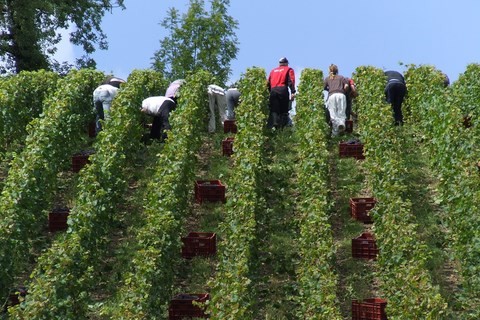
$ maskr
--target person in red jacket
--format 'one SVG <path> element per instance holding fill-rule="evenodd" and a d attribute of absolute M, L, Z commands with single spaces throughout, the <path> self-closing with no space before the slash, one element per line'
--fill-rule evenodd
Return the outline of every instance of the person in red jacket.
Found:
<path fill-rule="evenodd" d="M 295 74 L 293 69 L 288 66 L 288 59 L 284 57 L 279 60 L 279 66 L 271 70 L 268 79 L 268 88 L 270 93 L 269 102 L 270 115 L 269 116 L 268 127 L 283 128 L 289 123 L 289 118 L 290 100 L 294 99 L 296 90 L 295 87 Z"/>

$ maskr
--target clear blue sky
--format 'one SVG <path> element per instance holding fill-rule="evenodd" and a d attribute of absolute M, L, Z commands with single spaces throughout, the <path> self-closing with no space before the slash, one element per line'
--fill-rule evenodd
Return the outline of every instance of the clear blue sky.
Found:
<path fill-rule="evenodd" d="M 398 64 L 432 64 L 447 74 L 452 81 L 456 80 L 469 63 L 480 62 L 480 30 L 477 26 L 478 16 L 480 12 L 480 0 L 404 0 L 398 1 L 376 0 L 345 0 L 341 1 L 303 0 L 292 1 L 278 0 L 231 0 L 229 12 L 239 23 L 237 34 L 240 43 L 238 57 L 232 64 L 233 73 L 231 79 L 236 80 L 251 66 L 263 67 L 267 71 L 276 66 L 279 58 L 286 55 L 299 78 L 302 69 L 306 67 L 320 69 L 326 74 L 330 63 L 338 64 L 340 73 L 348 77 L 360 65 L 371 65 L 384 69 L 405 70 Z M 150 67 L 154 52 L 159 49 L 159 41 L 167 35 L 159 23 L 165 16 L 168 8 L 175 7 L 184 13 L 188 7 L 189 0 L 125 0 L 126 10 L 115 9 L 104 17 L 102 27 L 108 38 L 109 50 L 96 52 L 93 56 L 97 62 L 98 69 L 125 78 L 135 69 L 145 69 Z"/>

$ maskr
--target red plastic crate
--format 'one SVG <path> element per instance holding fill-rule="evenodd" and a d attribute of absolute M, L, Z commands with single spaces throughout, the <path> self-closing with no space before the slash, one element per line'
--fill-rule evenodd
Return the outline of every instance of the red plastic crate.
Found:
<path fill-rule="evenodd" d="M 22 286 L 19 287 L 11 290 L 10 291 L 7 302 L 4 306 L 4 312 L 7 312 L 8 307 L 12 307 L 16 305 L 20 304 L 21 300 L 23 300 L 27 294 L 28 293 L 26 288 Z"/>
<path fill-rule="evenodd" d="M 183 243 L 182 251 L 182 257 L 187 258 L 191 258 L 195 256 L 210 256 L 216 254 L 216 233 L 198 232 L 190 232 L 186 237 L 182 237 L 181 239 Z"/>
<path fill-rule="evenodd" d="M 360 301 L 358 300 L 352 300 L 352 320 L 386 320 L 387 316 L 385 310 L 387 304 L 386 300 L 379 298 L 373 298 L 369 299 L 365 299 Z"/>
<path fill-rule="evenodd" d="M 222 184 L 220 180 L 197 180 L 195 183 L 195 198 L 198 203 L 203 203 L 204 201 L 213 202 L 221 202 L 226 203 L 225 194 L 225 185 Z"/>
<path fill-rule="evenodd" d="M 79 172 L 86 164 L 90 163 L 89 159 L 90 155 L 94 153 L 94 151 L 88 150 L 84 151 L 82 151 L 73 155 L 72 158 L 72 163 L 71 168 L 73 172 Z"/>
<path fill-rule="evenodd" d="M 352 239 L 352 257 L 356 258 L 371 259 L 376 259 L 379 251 L 376 245 L 376 241 L 371 233 L 366 232 L 356 238 Z"/>
<path fill-rule="evenodd" d="M 353 120 L 346 120 L 345 123 L 345 132 L 350 133 L 354 132 L 353 131 Z"/>
<path fill-rule="evenodd" d="M 369 197 L 365 197 L 363 198 L 350 198 L 351 217 L 357 220 L 361 221 L 365 223 L 373 223 L 373 221 L 371 217 L 368 212 L 370 210 L 374 207 L 377 201 L 373 198 Z"/>
<path fill-rule="evenodd" d="M 56 209 L 52 210 L 49 214 L 49 230 L 50 232 L 63 231 L 67 230 L 68 226 L 67 224 L 68 216 L 71 210 L 64 208 L 60 209 Z"/>
<path fill-rule="evenodd" d="M 234 138 L 232 137 L 228 137 L 222 141 L 222 152 L 224 156 L 231 156 L 233 153 L 233 146 Z"/>
<path fill-rule="evenodd" d="M 228 133 L 229 132 L 233 133 L 237 133 L 237 131 L 236 120 L 225 120 L 223 124 L 224 128 L 224 133 Z"/>
<path fill-rule="evenodd" d="M 193 301 L 203 304 L 209 299 L 209 293 L 202 293 L 200 294 L 195 293 L 191 294 L 179 294 L 174 297 L 170 302 L 169 309 L 169 320 L 182 320 L 185 316 L 190 318 L 194 317 L 199 318 L 208 318 L 208 315 L 205 314 L 205 307 L 194 305 Z"/>
<path fill-rule="evenodd" d="M 344 142 L 340 142 L 339 145 L 339 155 L 341 158 L 352 157 L 361 160 L 361 159 L 365 159 L 363 152 L 364 145 L 363 144 L 359 142 L 355 143 Z"/>

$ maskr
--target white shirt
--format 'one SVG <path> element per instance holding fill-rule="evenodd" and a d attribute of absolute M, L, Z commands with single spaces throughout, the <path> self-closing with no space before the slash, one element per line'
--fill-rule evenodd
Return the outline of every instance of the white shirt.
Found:
<path fill-rule="evenodd" d="M 111 102 L 116 95 L 119 89 L 113 86 L 108 84 L 103 84 L 105 85 L 101 85 L 94 90 L 93 95 L 93 102 L 100 101 L 103 103 L 107 103 Z"/>
<path fill-rule="evenodd" d="M 142 103 L 141 111 L 153 116 L 159 115 L 160 109 L 162 105 L 165 101 L 170 101 L 174 103 L 175 102 L 171 99 L 164 96 L 152 96 L 154 97 L 150 97 L 143 100 Z"/>
<path fill-rule="evenodd" d="M 208 88 L 208 93 L 210 94 L 214 94 L 225 95 L 225 90 L 221 87 L 217 85 L 209 85 Z"/>

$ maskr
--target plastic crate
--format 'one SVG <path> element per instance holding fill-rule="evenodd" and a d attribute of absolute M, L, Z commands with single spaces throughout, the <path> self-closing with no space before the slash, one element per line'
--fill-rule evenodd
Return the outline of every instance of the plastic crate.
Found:
<path fill-rule="evenodd" d="M 205 201 L 212 202 L 221 202 L 226 203 L 225 194 L 225 185 L 222 184 L 220 180 L 197 180 L 195 183 L 195 196 L 196 202 L 201 203 Z"/>
<path fill-rule="evenodd" d="M 379 251 L 376 245 L 376 241 L 371 233 L 366 232 L 356 238 L 352 239 L 352 257 L 356 258 L 369 259 L 376 259 Z"/>
<path fill-rule="evenodd" d="M 352 157 L 361 160 L 361 159 L 365 159 L 363 152 L 364 145 L 362 143 L 358 142 L 353 143 L 351 142 L 340 142 L 339 145 L 339 156 L 342 158 Z"/>
<path fill-rule="evenodd" d="M 194 293 L 192 294 L 179 294 L 174 297 L 170 302 L 169 309 L 169 320 L 179 320 L 184 319 L 184 317 L 208 318 L 208 315 L 205 314 L 205 307 L 194 305 L 193 302 L 204 304 L 209 298 L 209 293 L 202 293 L 200 294 Z"/>
<path fill-rule="evenodd" d="M 352 320 L 386 320 L 387 316 L 385 310 L 387 304 L 386 300 L 379 298 L 372 298 L 368 299 L 360 300 L 352 300 Z"/>
<path fill-rule="evenodd" d="M 90 155 L 94 153 L 95 152 L 91 150 L 87 150 L 74 154 L 72 157 L 72 161 L 71 168 L 73 172 L 79 172 L 86 164 L 90 163 L 89 159 Z"/>
<path fill-rule="evenodd" d="M 233 137 L 229 137 L 223 140 L 222 141 L 222 154 L 225 156 L 231 156 L 233 153 L 233 145 L 234 139 Z"/>
<path fill-rule="evenodd" d="M 196 256 L 211 256 L 216 254 L 216 233 L 198 232 L 190 232 L 186 237 L 182 237 L 181 239 L 183 243 L 182 250 L 182 257 L 189 259 Z"/>
<path fill-rule="evenodd" d="M 63 208 L 61 209 L 55 209 L 50 212 L 49 213 L 48 219 L 49 223 L 49 230 L 50 232 L 63 231 L 67 230 L 68 227 L 67 222 L 70 211 L 69 209 Z"/>
<path fill-rule="evenodd" d="M 353 131 L 353 120 L 346 120 L 345 123 L 345 132 L 348 133 L 352 133 Z"/>
<path fill-rule="evenodd" d="M 225 120 L 223 124 L 224 129 L 224 133 L 229 133 L 229 132 L 233 133 L 237 133 L 237 131 L 236 120 Z"/>
<path fill-rule="evenodd" d="M 374 207 L 377 202 L 375 198 L 367 197 L 362 198 L 350 198 L 351 217 L 355 219 L 364 223 L 373 223 L 372 219 L 368 212 L 370 210 Z"/>
<path fill-rule="evenodd" d="M 23 301 L 28 292 L 26 288 L 22 286 L 10 290 L 8 297 L 8 301 L 5 303 L 3 312 L 7 312 L 8 307 L 12 307 L 16 305 L 20 304 L 21 301 Z"/>

